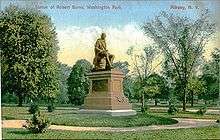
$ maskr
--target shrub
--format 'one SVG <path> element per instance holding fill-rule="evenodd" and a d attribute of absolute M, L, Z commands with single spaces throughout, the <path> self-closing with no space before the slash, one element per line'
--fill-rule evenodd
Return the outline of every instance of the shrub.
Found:
<path fill-rule="evenodd" d="M 149 109 L 149 107 L 147 106 L 143 106 L 145 107 L 141 107 L 141 111 L 142 113 L 146 113 Z"/>
<path fill-rule="evenodd" d="M 28 111 L 30 112 L 28 113 L 34 114 L 39 111 L 39 106 L 37 104 L 33 103 L 32 102 L 31 106 L 30 106 Z"/>
<path fill-rule="evenodd" d="M 217 119 L 216 122 L 219 123 L 220 123 L 220 119 Z"/>
<path fill-rule="evenodd" d="M 201 107 L 197 112 L 198 115 L 204 115 L 205 114 L 207 110 L 205 106 L 203 107 Z"/>
<path fill-rule="evenodd" d="M 175 105 L 171 104 L 168 109 L 168 114 L 172 114 L 172 115 L 176 114 L 179 110 L 178 109 Z"/>
<path fill-rule="evenodd" d="M 47 108 L 48 112 L 52 112 L 56 109 L 55 108 L 53 104 L 49 104 Z"/>
<path fill-rule="evenodd" d="M 47 129 L 50 125 L 50 123 L 48 119 L 45 115 L 41 114 L 41 113 L 39 110 L 37 113 L 33 114 L 33 117 L 31 118 L 32 119 L 27 121 L 27 125 L 22 126 L 24 127 L 33 133 L 41 133 L 46 132 Z"/>

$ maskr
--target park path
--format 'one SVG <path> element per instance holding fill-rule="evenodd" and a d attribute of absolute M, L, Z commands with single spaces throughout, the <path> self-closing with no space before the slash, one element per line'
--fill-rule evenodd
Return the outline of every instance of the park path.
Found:
<path fill-rule="evenodd" d="M 73 126 L 55 125 L 51 125 L 49 128 L 49 129 L 54 130 L 62 130 L 79 131 L 99 131 L 114 132 L 118 132 L 135 131 L 139 131 L 156 130 L 171 129 L 190 128 L 196 128 L 201 127 L 219 125 L 214 121 L 216 120 L 198 119 L 193 119 L 177 118 L 173 118 L 179 121 L 178 122 L 177 124 L 167 125 L 156 125 L 137 127 L 126 127 L 122 128 L 104 127 L 79 127 Z M 5 128 L 22 128 L 22 126 L 27 122 L 24 120 L 3 120 L 2 123 L 2 127 Z"/>

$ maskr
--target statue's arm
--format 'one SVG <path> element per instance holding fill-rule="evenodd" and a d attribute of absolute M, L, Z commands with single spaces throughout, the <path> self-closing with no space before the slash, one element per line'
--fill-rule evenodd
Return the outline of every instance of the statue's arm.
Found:
<path fill-rule="evenodd" d="M 105 51 L 104 50 L 100 48 L 100 41 L 99 43 L 98 39 L 95 45 L 95 50 L 99 52 Z"/>

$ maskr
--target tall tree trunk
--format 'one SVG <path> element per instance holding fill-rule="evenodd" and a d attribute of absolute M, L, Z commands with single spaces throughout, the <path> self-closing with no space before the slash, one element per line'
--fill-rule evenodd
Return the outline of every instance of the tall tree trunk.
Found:
<path fill-rule="evenodd" d="M 142 108 L 144 108 L 144 102 L 145 102 L 144 98 L 144 94 L 142 94 Z"/>
<path fill-rule="evenodd" d="M 191 92 L 191 107 L 193 107 L 194 101 L 194 95 L 192 90 Z"/>
<path fill-rule="evenodd" d="M 18 106 L 21 107 L 22 107 L 23 103 L 23 98 L 22 94 L 18 94 Z"/>
<path fill-rule="evenodd" d="M 183 111 L 186 111 L 186 88 L 184 88 L 183 91 L 184 96 L 183 99 Z"/>
<path fill-rule="evenodd" d="M 157 106 L 158 101 L 156 97 L 155 100 L 155 106 Z"/>

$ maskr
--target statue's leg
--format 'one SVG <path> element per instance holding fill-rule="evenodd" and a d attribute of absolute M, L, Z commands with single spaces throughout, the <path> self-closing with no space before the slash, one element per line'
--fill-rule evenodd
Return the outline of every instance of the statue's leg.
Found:
<path fill-rule="evenodd" d="M 100 56 L 96 56 L 96 58 L 94 62 L 95 68 L 97 70 L 101 69 L 100 68 L 100 63 L 101 59 Z"/>
<path fill-rule="evenodd" d="M 106 66 L 106 70 L 110 70 L 114 67 L 112 65 L 113 63 L 114 57 L 115 56 L 109 53 L 107 53 L 106 56 L 106 63 L 107 61 Z"/>
<path fill-rule="evenodd" d="M 113 63 L 113 59 L 114 61 L 115 56 L 111 54 L 109 54 L 109 58 L 112 65 Z"/>
<path fill-rule="evenodd" d="M 106 64 L 111 67 L 111 63 L 109 55 L 109 53 L 107 53 L 105 54 L 106 58 L 106 62 L 108 62 Z"/>
<path fill-rule="evenodd" d="M 105 55 L 101 54 L 99 56 L 99 69 L 105 69 L 106 65 L 106 60 L 104 59 L 106 59 Z"/>

